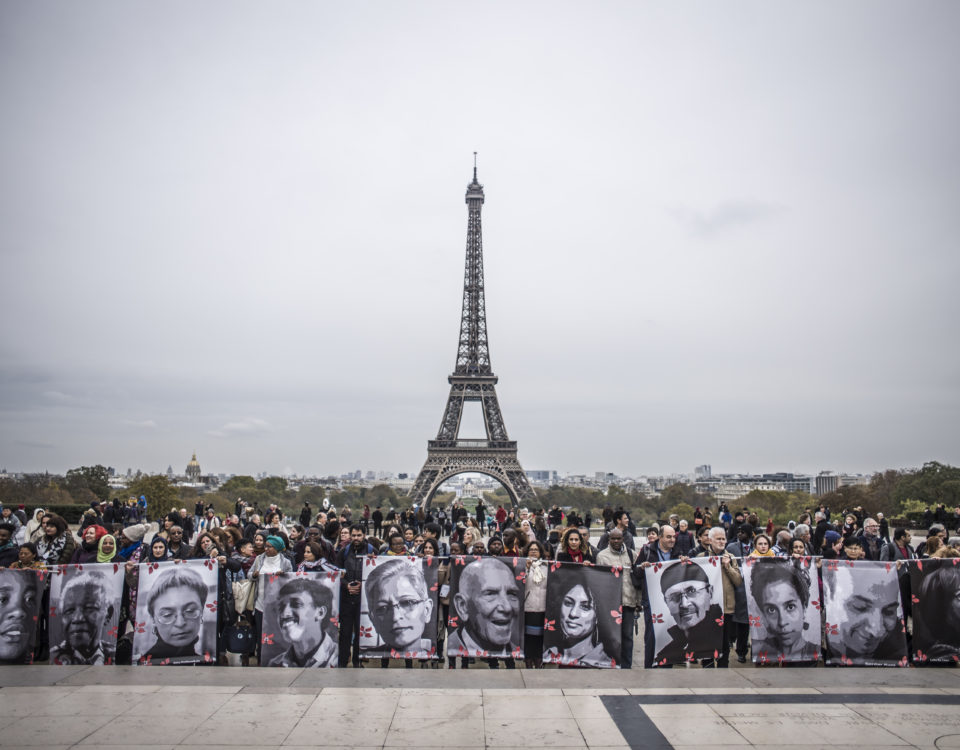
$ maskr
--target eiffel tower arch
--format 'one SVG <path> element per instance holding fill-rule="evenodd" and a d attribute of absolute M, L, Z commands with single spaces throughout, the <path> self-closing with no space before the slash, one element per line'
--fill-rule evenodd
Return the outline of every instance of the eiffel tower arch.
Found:
<path fill-rule="evenodd" d="M 410 492 L 413 502 L 428 508 L 440 485 L 452 477 L 464 473 L 479 473 L 496 479 L 506 490 L 515 509 L 521 502 L 536 498 L 517 457 L 517 442 L 509 439 L 504 423 L 495 388 L 498 380 L 491 367 L 486 324 L 482 249 L 481 208 L 484 202 L 483 186 L 478 182 L 475 162 L 472 182 L 467 186 L 468 225 L 464 285 L 459 344 L 455 369 L 448 379 L 450 391 L 436 440 L 428 440 L 428 457 Z M 486 435 L 485 439 L 462 440 L 458 438 L 464 406 L 468 402 L 480 402 Z"/>

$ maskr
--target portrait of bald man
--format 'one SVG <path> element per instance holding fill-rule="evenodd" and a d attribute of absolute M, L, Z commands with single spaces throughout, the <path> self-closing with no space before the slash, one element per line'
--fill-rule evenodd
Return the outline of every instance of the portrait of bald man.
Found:
<path fill-rule="evenodd" d="M 82 570 L 71 567 L 62 567 L 60 575 L 54 576 L 51 584 L 50 655 L 50 664 L 67 665 L 107 665 L 115 663 L 118 621 L 123 582 L 123 567 L 114 570 L 113 564 L 85 565 Z"/>
<path fill-rule="evenodd" d="M 524 589 L 517 577 L 525 565 L 525 560 L 520 560 L 518 569 L 514 568 L 512 558 L 483 557 L 474 560 L 463 567 L 453 566 L 451 585 L 451 601 L 449 626 L 453 629 L 448 642 L 448 654 L 490 657 L 511 657 L 518 651 L 522 654 L 522 636 Z"/>

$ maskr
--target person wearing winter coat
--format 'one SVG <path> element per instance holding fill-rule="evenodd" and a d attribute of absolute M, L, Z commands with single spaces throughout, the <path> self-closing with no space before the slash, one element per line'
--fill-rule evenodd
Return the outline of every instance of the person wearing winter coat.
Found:
<path fill-rule="evenodd" d="M 44 533 L 37 544 L 39 556 L 47 566 L 67 564 L 70 560 L 76 547 L 76 542 L 72 533 L 69 529 L 66 521 L 58 515 L 51 514 L 44 528 Z"/>

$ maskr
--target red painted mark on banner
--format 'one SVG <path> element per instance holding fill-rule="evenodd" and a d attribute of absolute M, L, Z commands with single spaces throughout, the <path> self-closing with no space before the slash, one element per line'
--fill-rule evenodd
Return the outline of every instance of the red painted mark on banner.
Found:
<path fill-rule="evenodd" d="M 617 624 L 622 624 L 622 606 L 615 610 L 611 610 L 610 614 L 614 619 Z"/>
<path fill-rule="evenodd" d="M 268 634 L 262 634 L 262 644 L 267 645 L 274 645 L 274 633 Z"/>
<path fill-rule="evenodd" d="M 724 615 L 719 616 L 721 617 L 715 619 L 716 624 L 721 627 L 723 626 L 725 621 L 724 619 Z"/>
<path fill-rule="evenodd" d="M 555 626 L 556 620 L 545 620 L 544 629 L 550 631 L 555 631 Z"/>
<path fill-rule="evenodd" d="M 458 628 L 458 616 L 452 616 L 448 618 L 448 627 L 453 628 Z"/>
<path fill-rule="evenodd" d="M 659 613 L 651 613 L 651 618 L 653 623 L 662 623 L 664 622 L 663 618 L 663 614 Z"/>

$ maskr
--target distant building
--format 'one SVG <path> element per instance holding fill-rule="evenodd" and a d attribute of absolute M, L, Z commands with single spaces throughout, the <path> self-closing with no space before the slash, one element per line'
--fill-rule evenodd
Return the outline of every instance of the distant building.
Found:
<path fill-rule="evenodd" d="M 837 490 L 839 486 L 839 477 L 831 472 L 824 471 L 819 473 L 815 480 L 815 496 L 822 496 L 828 494 Z"/>
<path fill-rule="evenodd" d="M 201 468 L 197 460 L 196 453 L 193 453 L 191 459 L 186 468 L 185 472 L 188 483 L 196 484 L 200 482 Z"/>
<path fill-rule="evenodd" d="M 712 477 L 712 469 L 711 465 L 696 466 L 694 472 L 695 478 L 697 481 L 708 480 Z"/>

